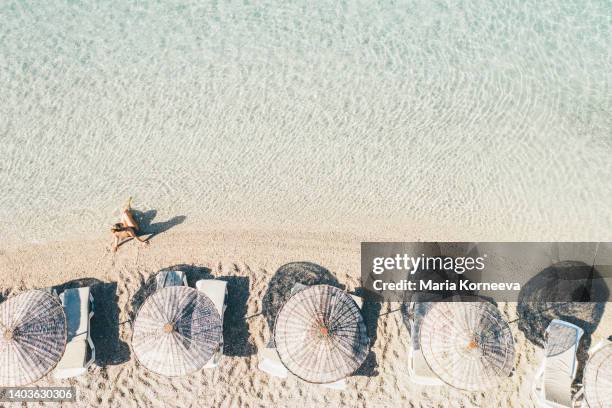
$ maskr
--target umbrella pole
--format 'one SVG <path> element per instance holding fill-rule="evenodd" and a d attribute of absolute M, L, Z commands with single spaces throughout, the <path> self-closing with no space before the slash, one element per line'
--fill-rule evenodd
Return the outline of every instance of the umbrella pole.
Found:
<path fill-rule="evenodd" d="M 14 332 L 12 330 L 8 329 L 6 329 L 4 333 L 4 336 L 5 340 L 9 341 L 13 340 L 14 334 Z"/>

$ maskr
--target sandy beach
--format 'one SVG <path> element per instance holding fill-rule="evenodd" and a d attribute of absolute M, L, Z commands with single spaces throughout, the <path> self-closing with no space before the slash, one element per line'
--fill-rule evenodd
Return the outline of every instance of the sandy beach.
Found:
<path fill-rule="evenodd" d="M 36 385 L 75 385 L 80 406 L 123 407 L 423 407 L 533 407 L 532 380 L 542 356 L 538 333 L 528 332 L 516 303 L 497 304 L 511 328 L 516 348 L 515 371 L 500 389 L 479 393 L 413 385 L 407 374 L 408 331 L 399 304 L 366 302 L 363 311 L 372 343 L 370 355 L 344 391 L 329 390 L 294 379 L 274 380 L 258 370 L 258 353 L 271 337 L 265 300 L 275 276 L 286 268 L 332 276 L 339 287 L 360 293 L 360 242 L 597 242 L 612 241 L 612 181 L 610 4 L 595 0 L 567 3 L 554 0 L 436 2 L 210 2 L 167 0 L 152 2 L 112 0 L 104 2 L 6 2 L 0 5 L 0 253 L 0 302 L 31 288 L 91 286 L 96 308 L 91 328 L 97 360 L 86 376 L 60 382 L 45 376 Z M 225 355 L 218 368 L 179 378 L 161 378 L 138 365 L 130 348 L 131 322 L 155 274 L 163 269 L 183 269 L 191 286 L 199 279 L 213 277 L 228 281 L 229 297 L 224 323 Z M 141 226 L 152 242 L 148 248 L 129 241 L 112 253 L 110 229 L 130 195 Z M 589 346 L 612 334 L 612 311 L 602 306 L 584 312 L 590 320 L 578 354 L 580 377 Z"/>
<path fill-rule="evenodd" d="M 50 243 L 3 249 L 0 253 L 0 300 L 26 289 L 60 285 L 94 285 L 93 294 L 96 299 L 96 314 L 92 322 L 92 334 L 97 353 L 96 362 L 87 375 L 75 379 L 58 381 L 47 376 L 36 385 L 75 385 L 79 392 L 79 406 L 96 406 L 129 407 L 160 406 L 195 407 L 199 406 L 246 407 L 282 406 L 293 407 L 316 407 L 328 405 L 352 407 L 384 407 L 389 405 L 416 407 L 533 407 L 535 403 L 530 394 L 532 378 L 542 355 L 542 350 L 530 343 L 515 322 L 510 324 L 516 345 L 516 368 L 512 376 L 500 389 L 482 393 L 462 392 L 447 386 L 433 388 L 411 384 L 406 371 L 408 335 L 397 303 L 382 304 L 365 302 L 364 313 L 372 342 L 371 353 L 356 375 L 350 378 L 346 391 L 328 390 L 290 377 L 286 380 L 272 379 L 257 369 L 257 351 L 265 345 L 270 335 L 262 304 L 271 278 L 284 264 L 307 261 L 309 267 L 330 271 L 349 292 L 359 289 L 359 237 L 340 234 L 316 234 L 302 235 L 279 232 L 229 231 L 186 232 L 170 230 L 153 238 L 150 247 L 143 247 L 129 241 L 115 254 L 110 251 L 109 236 L 92 237 L 84 241 Z M 131 329 L 130 322 L 137 302 L 148 279 L 158 271 L 166 268 L 186 270 L 189 284 L 200 278 L 213 277 L 228 280 L 229 296 L 224 326 L 225 346 L 224 356 L 217 370 L 202 370 L 190 376 L 170 379 L 157 376 L 135 363 L 130 348 Z M 593 344 L 612 333 L 612 310 L 607 308 L 596 330 L 588 338 Z M 516 304 L 499 304 L 502 314 L 510 323 L 517 320 Z"/>

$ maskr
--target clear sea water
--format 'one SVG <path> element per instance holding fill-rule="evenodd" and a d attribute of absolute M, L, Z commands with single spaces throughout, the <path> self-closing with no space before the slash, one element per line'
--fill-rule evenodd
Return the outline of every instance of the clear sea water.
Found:
<path fill-rule="evenodd" d="M 462 231 L 472 237 L 531 239 L 612 239 L 612 3 L 608 0 L 540 0 L 327 2 L 81 1 L 6 1 L 0 7 L 0 241 L 42 241 L 74 233 L 105 232 L 130 194 L 141 209 L 157 209 L 159 222 L 183 214 L 192 225 L 233 225 L 334 230 L 367 228 L 374 237 L 379 228 L 410 232 L 428 224 L 443 237 L 446 231 Z"/>

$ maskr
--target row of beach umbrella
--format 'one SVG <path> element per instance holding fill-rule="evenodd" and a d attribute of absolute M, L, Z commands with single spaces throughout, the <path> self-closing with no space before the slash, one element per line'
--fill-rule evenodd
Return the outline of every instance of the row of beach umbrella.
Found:
<path fill-rule="evenodd" d="M 313 383 L 330 383 L 350 376 L 363 364 L 369 352 L 369 340 L 364 320 L 359 307 L 351 296 L 343 290 L 327 285 L 314 285 L 296 293 L 283 305 L 276 318 L 274 341 L 280 359 L 287 369 L 302 380 Z M 420 342 L 427 364 L 445 382 L 459 389 L 480 391 L 493 388 L 510 375 L 514 364 L 514 345 L 510 328 L 495 306 L 487 302 L 473 301 L 454 303 L 436 302 L 426 314 L 420 330 Z M 193 288 L 182 286 L 161 288 L 147 298 L 138 312 L 133 327 L 132 348 L 139 363 L 152 371 L 165 376 L 187 375 L 202 368 L 219 348 L 222 337 L 222 319 L 211 300 L 203 293 Z M 50 372 L 62 357 L 66 344 L 66 317 L 59 299 L 50 293 L 38 290 L 30 290 L 0 303 L 0 386 L 18 386 L 32 383 Z M 612 378 L 612 344 L 594 353 L 586 366 L 584 378 L 586 399 L 593 407 L 604 406 L 600 401 L 609 397 Z"/>

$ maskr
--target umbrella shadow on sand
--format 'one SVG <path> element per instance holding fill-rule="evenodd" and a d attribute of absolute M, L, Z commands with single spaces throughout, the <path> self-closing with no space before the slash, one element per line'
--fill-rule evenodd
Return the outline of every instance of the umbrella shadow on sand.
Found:
<path fill-rule="evenodd" d="M 309 286 L 323 284 L 336 287 L 343 290 L 345 287 L 339 283 L 336 277 L 327 269 L 317 264 L 309 262 L 294 262 L 283 265 L 279 268 L 269 282 L 267 290 L 262 301 L 262 312 L 267 321 L 270 333 L 274 333 L 274 326 L 278 313 L 282 307 L 291 296 L 291 290 L 296 283 L 298 283 Z"/>
<path fill-rule="evenodd" d="M 141 276 L 139 288 L 134 295 L 130 298 L 130 307 L 128 311 L 129 321 L 133 322 L 140 308 L 148 296 L 154 293 L 156 289 L 156 283 L 155 278 L 157 274 L 155 273 L 149 276 L 146 280 Z M 173 269 L 167 268 L 169 270 Z"/>
<path fill-rule="evenodd" d="M 183 215 L 173 217 L 169 220 L 153 223 L 153 221 L 157 215 L 157 210 L 153 210 L 141 211 L 132 209 L 132 213 L 140 228 L 138 232 L 138 236 L 148 235 L 147 240 L 151 240 L 157 235 L 162 233 L 184 222 L 187 217 Z"/>
<path fill-rule="evenodd" d="M 367 330 L 368 336 L 370 340 L 370 350 L 364 362 L 360 367 L 353 375 L 358 376 L 374 377 L 378 375 L 377 369 L 378 365 L 376 355 L 372 350 L 377 338 L 377 330 L 381 307 L 381 303 L 376 298 L 369 296 L 365 288 L 356 288 L 355 295 L 364 298 L 362 313 Z"/>
<path fill-rule="evenodd" d="M 110 365 L 117 365 L 129 361 L 131 352 L 128 344 L 119 339 L 119 312 L 116 282 L 103 282 L 94 278 L 84 278 L 70 281 L 53 287 L 59 294 L 68 289 L 90 286 L 92 295 L 94 299 L 94 315 L 91 321 L 91 337 L 96 349 L 96 366 L 103 367 Z"/>
<path fill-rule="evenodd" d="M 6 288 L 4 289 L 0 289 L 0 303 L 6 300 L 12 295 L 13 291 L 14 290 L 10 288 Z"/>
<path fill-rule="evenodd" d="M 545 331 L 552 319 L 559 319 L 576 325 L 585 331 L 580 342 L 577 354 L 577 358 L 579 362 L 576 381 L 581 382 L 583 369 L 588 357 L 588 351 L 591 344 L 591 336 L 598 326 L 610 295 L 608 286 L 596 268 L 582 262 L 572 261 L 563 261 L 555 264 L 543 270 L 525 284 L 519 293 L 517 312 L 519 318 L 518 327 L 531 342 L 541 347 L 545 346 Z"/>
<path fill-rule="evenodd" d="M 207 279 L 217 279 L 226 281 L 228 294 L 226 300 L 227 308 L 225 312 L 223 321 L 224 349 L 223 354 L 230 356 L 248 356 L 254 354 L 255 347 L 250 340 L 248 324 L 246 318 L 250 283 L 248 277 L 234 276 L 214 276 L 209 268 L 186 264 L 178 264 L 163 269 L 158 272 L 167 271 L 185 271 L 188 285 L 193 288 L 198 280 Z M 131 303 L 130 319 L 133 321 L 140 307 L 147 297 L 157 290 L 155 280 L 157 272 L 141 282 L 140 288 L 133 297 Z"/>

